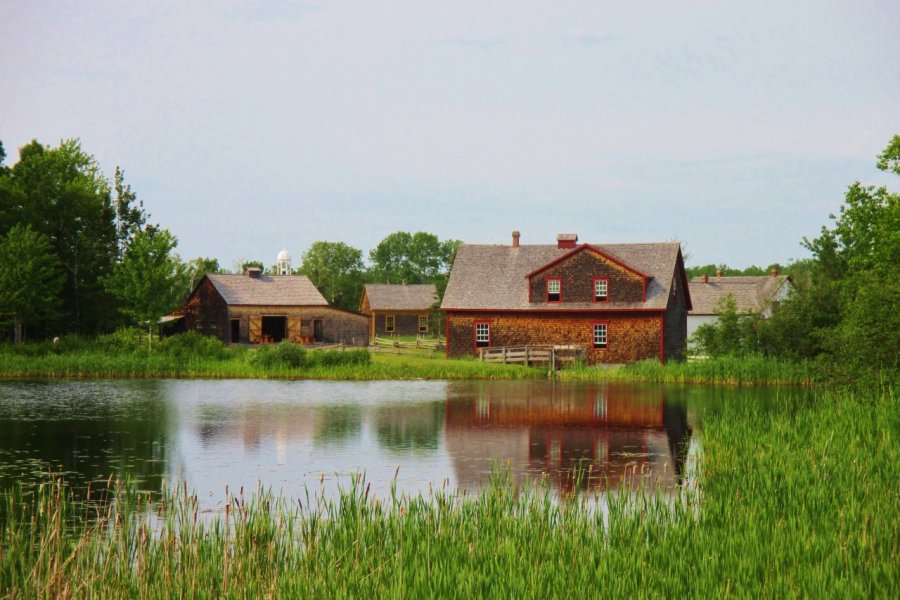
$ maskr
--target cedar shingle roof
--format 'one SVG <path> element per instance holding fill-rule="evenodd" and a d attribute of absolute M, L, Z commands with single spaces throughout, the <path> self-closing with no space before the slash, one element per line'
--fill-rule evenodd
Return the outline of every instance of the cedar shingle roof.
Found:
<path fill-rule="evenodd" d="M 716 307 L 719 301 L 730 293 L 734 298 L 738 312 L 762 312 L 765 308 L 767 303 L 774 297 L 790 277 L 783 275 L 777 276 L 736 276 L 715 278 L 710 276 L 707 283 L 703 282 L 702 277 L 696 277 L 689 282 L 689 286 L 693 307 L 689 314 L 694 315 L 711 315 L 716 314 Z"/>
<path fill-rule="evenodd" d="M 427 310 L 435 303 L 438 298 L 435 284 L 409 284 L 405 285 L 389 284 L 365 284 L 364 290 L 369 302 L 370 309 L 379 311 L 388 310 Z"/>
<path fill-rule="evenodd" d="M 572 251 L 572 249 L 561 249 L 554 245 L 521 245 L 517 248 L 501 245 L 461 245 L 453 265 L 441 308 L 448 310 L 458 309 L 533 310 L 545 311 L 639 309 L 666 310 L 680 246 L 676 243 L 609 244 L 590 244 L 590 246 L 653 278 L 648 282 L 646 302 L 610 302 L 600 306 L 593 302 L 577 303 L 566 302 L 561 304 L 529 303 L 526 275 Z"/>
<path fill-rule="evenodd" d="M 303 306 L 328 306 L 328 302 L 306 276 L 290 275 L 261 275 L 258 279 L 243 275 L 221 274 L 207 274 L 209 280 L 226 302 L 230 305 Z"/>

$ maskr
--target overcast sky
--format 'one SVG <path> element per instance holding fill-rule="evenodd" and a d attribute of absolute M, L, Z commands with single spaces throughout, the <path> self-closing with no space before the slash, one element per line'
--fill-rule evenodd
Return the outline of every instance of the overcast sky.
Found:
<path fill-rule="evenodd" d="M 510 231 L 520 229 L 523 243 L 553 243 L 558 232 L 578 232 L 581 241 L 604 243 L 682 240 L 693 264 L 762 265 L 804 256 L 799 239 L 814 235 L 840 205 L 846 186 L 855 180 L 900 187 L 874 168 L 875 157 L 900 130 L 900 2 L 807 2 L 383 2 L 316 3 L 224 0 L 205 2 L 59 2 L 0 0 L 0 136 L 11 164 L 18 160 L 18 149 L 33 138 L 50 145 L 77 136 L 110 178 L 118 164 L 154 219 L 177 234 L 182 257 L 215 256 L 226 268 L 241 257 L 272 263 L 283 245 L 298 258 L 314 240 L 343 241 L 367 252 L 390 232 L 423 230 L 472 243 L 510 243 Z"/>

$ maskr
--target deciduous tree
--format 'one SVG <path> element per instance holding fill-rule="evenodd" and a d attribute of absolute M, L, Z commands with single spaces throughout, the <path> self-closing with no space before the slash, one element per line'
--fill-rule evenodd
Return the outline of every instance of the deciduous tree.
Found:
<path fill-rule="evenodd" d="M 46 236 L 33 230 L 30 226 L 15 225 L 6 235 L 0 237 L 0 322 L 13 324 L 15 344 L 21 343 L 25 336 L 26 327 L 37 322 L 45 321 L 56 313 L 60 303 L 59 293 L 63 283 L 63 278 L 58 260 L 52 251 L 49 241 Z"/>

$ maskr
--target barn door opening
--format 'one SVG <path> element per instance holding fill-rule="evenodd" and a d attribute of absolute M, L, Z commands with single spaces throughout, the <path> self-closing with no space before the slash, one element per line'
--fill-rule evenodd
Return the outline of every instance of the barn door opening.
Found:
<path fill-rule="evenodd" d="M 231 319 L 231 343 L 240 343 L 240 319 Z"/>
<path fill-rule="evenodd" d="M 284 316 L 262 316 L 262 329 L 263 341 L 276 343 L 285 339 L 287 331 L 287 318 Z"/>
<path fill-rule="evenodd" d="M 314 338 L 315 342 L 320 342 L 324 341 L 324 334 L 323 321 L 319 319 L 313 321 L 314 334 Z"/>

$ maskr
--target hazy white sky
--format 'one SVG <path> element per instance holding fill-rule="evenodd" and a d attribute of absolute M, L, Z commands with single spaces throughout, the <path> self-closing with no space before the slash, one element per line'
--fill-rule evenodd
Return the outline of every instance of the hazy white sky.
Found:
<path fill-rule="evenodd" d="M 298 257 L 315 240 L 343 241 L 367 251 L 390 232 L 423 230 L 473 243 L 509 243 L 511 229 L 522 230 L 522 243 L 553 243 L 558 232 L 577 232 L 583 242 L 684 241 L 691 263 L 765 264 L 802 256 L 800 237 L 816 235 L 853 180 L 900 187 L 874 168 L 875 157 L 900 130 L 900 2 L 809 2 L 362 2 L 316 3 L 226 0 L 203 2 L 60 2 L 0 0 L 0 137 L 13 164 L 19 147 L 34 138 L 51 145 L 77 136 L 110 178 L 117 163 L 154 218 L 177 235 L 182 257 L 211 256 L 228 268 L 240 257 L 272 263 L 283 245 Z"/>

